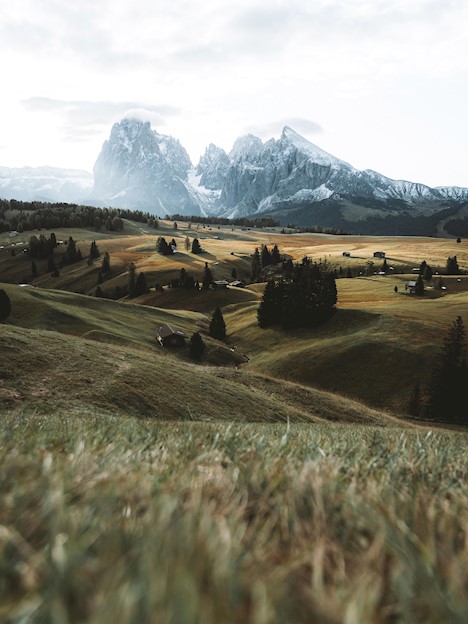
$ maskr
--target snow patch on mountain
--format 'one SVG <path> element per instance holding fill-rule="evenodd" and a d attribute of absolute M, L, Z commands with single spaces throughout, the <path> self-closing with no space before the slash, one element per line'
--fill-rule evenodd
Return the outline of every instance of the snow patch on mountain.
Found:
<path fill-rule="evenodd" d="M 316 164 L 327 166 L 334 166 L 343 167 L 354 169 L 351 165 L 335 157 L 317 146 L 300 135 L 288 126 L 284 126 L 280 140 L 280 144 L 286 148 L 289 146 L 294 146 L 300 154 L 310 159 Z"/>

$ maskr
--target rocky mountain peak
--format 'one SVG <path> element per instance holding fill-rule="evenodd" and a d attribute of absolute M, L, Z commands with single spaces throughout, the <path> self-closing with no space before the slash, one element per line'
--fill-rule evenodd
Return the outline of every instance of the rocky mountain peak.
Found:
<path fill-rule="evenodd" d="M 233 161 L 246 160 L 253 160 L 259 157 L 263 151 L 264 147 L 263 142 L 257 137 L 251 134 L 247 134 L 247 135 L 237 138 L 229 154 L 229 158 Z"/>

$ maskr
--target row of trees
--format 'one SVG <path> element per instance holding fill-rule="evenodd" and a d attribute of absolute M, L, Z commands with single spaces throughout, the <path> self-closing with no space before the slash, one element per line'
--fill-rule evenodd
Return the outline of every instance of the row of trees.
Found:
<path fill-rule="evenodd" d="M 204 217 L 196 215 L 187 216 L 187 215 L 174 214 L 167 218 L 176 221 L 213 225 L 221 225 L 247 227 L 258 228 L 275 227 L 279 226 L 279 222 L 271 217 L 247 218 L 242 217 L 238 218 L 230 219 L 222 217 L 216 217 L 212 216 L 208 217 Z"/>
<path fill-rule="evenodd" d="M 174 238 L 168 243 L 164 237 L 159 236 L 156 241 L 156 248 L 157 252 L 163 255 L 171 255 L 177 252 L 177 243 Z M 189 237 L 185 237 L 184 246 L 186 251 L 190 251 L 195 254 L 200 254 L 204 251 L 201 246 L 198 239 L 194 238 L 191 244 Z"/>
<path fill-rule="evenodd" d="M 0 200 L 0 232 L 15 230 L 22 232 L 34 230 L 64 228 L 90 228 L 99 230 L 104 229 L 111 231 L 121 231 L 124 225 L 122 219 L 129 219 L 140 222 L 147 223 L 152 216 L 141 211 L 132 211 L 125 209 L 101 208 L 63 203 L 29 202 L 23 202 L 15 200 Z M 15 211 L 6 218 L 7 211 Z"/>
<path fill-rule="evenodd" d="M 280 263 L 284 260 L 276 243 L 270 251 L 266 245 L 262 245 L 260 252 L 258 248 L 256 248 L 252 256 L 251 269 L 251 281 L 255 282 L 260 280 L 262 276 L 262 272 L 266 267 Z"/>

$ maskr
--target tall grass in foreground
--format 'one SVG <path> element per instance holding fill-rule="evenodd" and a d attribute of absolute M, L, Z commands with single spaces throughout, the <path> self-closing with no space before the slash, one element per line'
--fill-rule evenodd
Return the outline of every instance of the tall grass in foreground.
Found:
<path fill-rule="evenodd" d="M 173 424 L 92 416 L 75 419 L 15 415 L 2 418 L 0 438 L 0 622 L 169 623 L 173 624 L 251 622 L 260 623 L 468 622 L 468 528 L 466 435 L 338 426 L 225 425 L 194 423 Z"/>

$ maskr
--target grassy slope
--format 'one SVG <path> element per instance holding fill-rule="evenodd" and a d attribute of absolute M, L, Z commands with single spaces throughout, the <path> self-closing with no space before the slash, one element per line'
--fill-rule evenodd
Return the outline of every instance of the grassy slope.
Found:
<path fill-rule="evenodd" d="M 466 434 L 413 432 L 365 427 L 306 426 L 187 423 L 174 424 L 106 417 L 95 418 L 87 412 L 80 418 L 68 418 L 68 414 L 4 417 L 0 434 L 0 571 L 0 621 L 5 622 L 69 622 L 191 624 L 254 624 L 274 622 L 331 624 L 463 623 L 468 619 L 468 545 L 465 535 L 468 522 Z"/>
<path fill-rule="evenodd" d="M 388 278 L 380 277 L 338 280 L 339 312 L 330 324 L 320 330 L 283 333 L 279 330 L 260 331 L 256 324 L 256 310 L 264 285 L 254 285 L 244 290 L 192 293 L 168 289 L 162 294 L 153 292 L 133 302 L 159 308 L 155 316 L 136 305 L 114 307 L 111 303 L 43 293 L 42 289 L 36 292 L 37 307 L 25 303 L 15 307 L 19 325 L 32 328 L 55 329 L 81 336 L 90 331 L 89 337 L 119 344 L 131 344 L 135 341 L 146 349 L 151 344 L 157 322 L 171 320 L 189 332 L 195 329 L 205 330 L 216 304 L 221 306 L 228 325 L 229 343 L 250 357 L 249 370 L 358 398 L 375 406 L 404 411 L 409 393 L 416 378 L 425 385 L 447 325 L 460 313 L 467 324 L 468 280 L 444 277 L 449 293 L 440 299 L 429 298 L 440 293 L 433 290 L 425 300 L 403 295 L 404 285 L 409 276 L 396 275 Z M 87 245 L 96 236 L 102 252 L 106 249 L 111 253 L 112 275 L 101 287 L 110 291 L 127 283 L 126 268 L 131 261 L 147 274 L 149 283 L 164 282 L 178 274 L 182 266 L 200 279 L 207 261 L 216 278 L 229 278 L 232 268 L 236 267 L 239 277 L 247 277 L 250 265 L 249 254 L 262 243 L 278 243 L 282 251 L 299 260 L 305 253 L 316 259 L 325 258 L 335 266 L 361 266 L 377 250 L 385 250 L 390 263 L 397 267 L 417 265 L 424 259 L 434 266 L 443 266 L 448 255 L 457 254 L 461 267 L 468 267 L 468 246 L 448 239 L 389 237 L 336 237 L 325 235 L 282 235 L 276 232 L 231 230 L 188 229 L 188 224 L 180 224 L 176 232 L 171 224 L 162 222 L 159 231 L 128 222 L 125 233 L 111 236 L 78 230 L 72 234 Z M 94 292 L 100 263 L 90 267 L 85 262 L 64 268 L 58 280 L 42 274 L 35 282 L 41 286 Z M 177 239 L 180 253 L 168 258 L 155 253 L 156 235 Z M 183 243 L 186 235 L 199 238 L 207 253 L 200 256 L 185 252 Z M 210 351 L 210 363 L 221 364 L 232 360 L 233 354 L 222 348 Z M 24 258 L 11 258 L 7 255 L 0 258 L 0 270 L 14 267 L 14 263 L 30 263 Z M 353 257 L 348 259 L 341 257 L 344 250 L 351 251 Z M 392 292 L 395 284 L 400 288 L 398 297 Z M 80 307 L 79 315 L 73 308 L 78 300 Z"/>
<path fill-rule="evenodd" d="M 398 422 L 386 415 L 325 393 L 280 382 L 233 368 L 244 359 L 234 351 L 206 337 L 208 350 L 207 362 L 224 364 L 232 368 L 191 364 L 185 349 L 177 351 L 163 349 L 152 339 L 160 322 L 174 322 L 189 333 L 202 318 L 200 314 L 168 312 L 143 306 L 107 301 L 64 292 L 6 286 L 15 310 L 10 322 L 1 326 L 0 400 L 3 408 L 26 407 L 44 412 L 64 407 L 68 409 L 95 407 L 99 409 L 162 418 L 197 419 L 225 419 L 315 421 L 323 419 L 392 425 Z"/>

